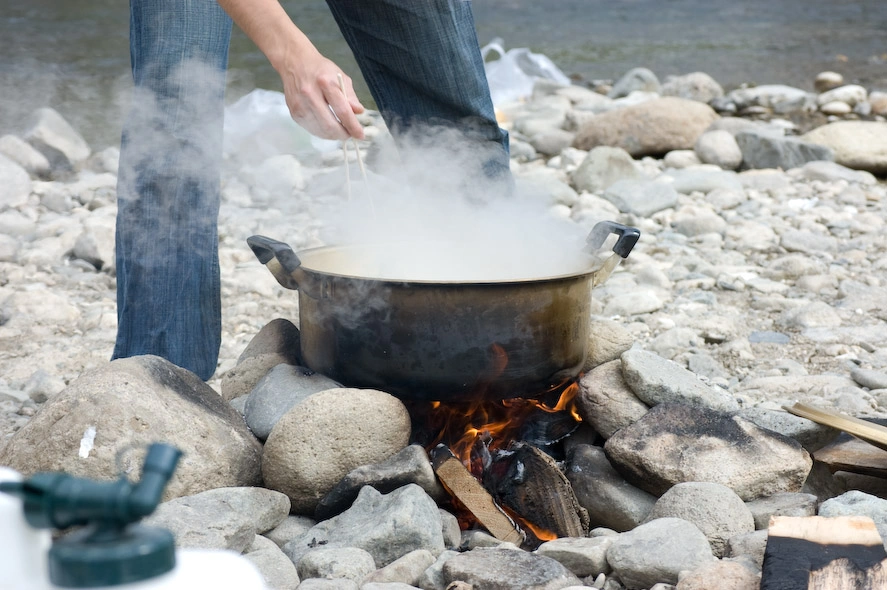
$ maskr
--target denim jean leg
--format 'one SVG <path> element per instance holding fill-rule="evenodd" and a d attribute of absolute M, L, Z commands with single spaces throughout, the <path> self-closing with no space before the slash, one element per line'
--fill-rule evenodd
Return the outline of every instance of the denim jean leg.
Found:
<path fill-rule="evenodd" d="M 482 164 L 488 177 L 510 179 L 508 153 L 508 135 L 497 123 L 481 56 L 470 0 L 326 0 L 356 59 L 382 115 L 393 132 L 403 131 L 418 123 L 439 124 L 456 121 L 462 130 L 475 138 L 492 143 L 493 148 Z"/>
<path fill-rule="evenodd" d="M 220 284 L 218 256 L 218 220 L 225 79 L 231 21 L 214 0 L 130 0 L 130 43 L 134 88 L 131 109 L 124 124 L 118 176 L 118 208 L 116 238 L 118 332 L 112 359 L 148 354 L 160 356 L 208 380 L 215 372 L 221 339 Z"/>

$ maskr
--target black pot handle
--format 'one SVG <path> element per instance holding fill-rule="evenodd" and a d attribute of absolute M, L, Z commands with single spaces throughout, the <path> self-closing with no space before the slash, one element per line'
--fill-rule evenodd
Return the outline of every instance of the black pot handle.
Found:
<path fill-rule="evenodd" d="M 296 290 L 299 288 L 297 276 L 305 273 L 301 269 L 301 261 L 288 244 L 260 235 L 255 235 L 247 238 L 247 243 L 259 261 L 265 265 L 283 287 Z"/>
<path fill-rule="evenodd" d="M 591 249 L 597 249 L 601 247 L 611 233 L 617 234 L 619 237 L 613 248 L 613 252 L 617 254 L 623 258 L 627 258 L 640 237 L 640 230 L 636 228 L 627 226 L 611 221 L 601 221 L 594 226 L 588 236 L 586 242 Z"/>

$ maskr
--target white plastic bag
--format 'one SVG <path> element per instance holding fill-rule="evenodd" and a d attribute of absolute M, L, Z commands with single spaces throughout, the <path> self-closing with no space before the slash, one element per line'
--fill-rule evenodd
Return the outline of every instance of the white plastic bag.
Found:
<path fill-rule="evenodd" d="M 485 63 L 485 69 L 493 103 L 499 105 L 520 101 L 529 97 L 537 80 L 548 79 L 564 85 L 571 85 L 570 79 L 545 55 L 533 53 L 527 48 L 516 48 L 505 51 L 502 39 L 496 38 L 481 49 L 484 60 L 492 50 L 499 54 L 500 58 Z"/>
<path fill-rule="evenodd" d="M 264 89 L 255 89 L 225 109 L 223 147 L 224 155 L 237 158 L 240 162 L 255 164 L 274 156 L 285 154 L 297 155 L 327 151 L 336 148 L 340 145 L 337 141 L 323 140 L 312 135 L 292 119 L 283 93 Z"/>

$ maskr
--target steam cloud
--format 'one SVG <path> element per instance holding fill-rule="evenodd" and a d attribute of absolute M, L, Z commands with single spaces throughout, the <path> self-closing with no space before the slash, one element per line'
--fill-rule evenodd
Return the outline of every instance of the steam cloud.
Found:
<path fill-rule="evenodd" d="M 435 281 L 476 281 L 532 279 L 576 272 L 589 268 L 589 257 L 582 251 L 585 241 L 585 230 L 570 221 L 556 218 L 549 214 L 549 197 L 518 183 L 513 194 L 507 194 L 502 185 L 487 178 L 481 167 L 491 156 L 488 142 L 469 141 L 453 129 L 425 127 L 413 130 L 395 146 L 382 149 L 375 160 L 374 173 L 365 184 L 356 168 L 351 168 L 352 196 L 350 201 L 339 202 L 323 212 L 324 229 L 321 236 L 325 243 L 348 246 L 350 260 L 343 260 L 334 272 L 384 278 Z"/>

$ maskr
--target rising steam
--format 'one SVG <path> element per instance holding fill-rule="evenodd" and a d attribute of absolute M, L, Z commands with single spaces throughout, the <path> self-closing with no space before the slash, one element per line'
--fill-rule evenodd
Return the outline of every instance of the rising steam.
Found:
<path fill-rule="evenodd" d="M 501 182 L 491 180 L 483 173 L 483 164 L 491 158 L 491 142 L 470 141 L 452 129 L 426 128 L 412 130 L 398 145 L 381 149 L 367 182 L 354 182 L 360 176 L 352 169 L 352 199 L 340 202 L 324 211 L 324 243 L 348 246 L 348 252 L 336 266 L 335 272 L 382 278 L 436 281 L 459 281 L 514 280 L 547 277 L 576 272 L 589 268 L 589 257 L 582 252 L 586 233 L 577 224 L 550 215 L 548 197 L 518 184 L 512 192 Z"/>

